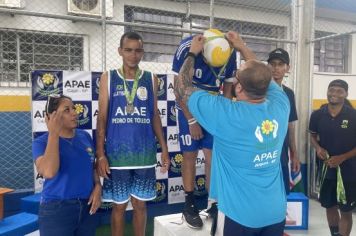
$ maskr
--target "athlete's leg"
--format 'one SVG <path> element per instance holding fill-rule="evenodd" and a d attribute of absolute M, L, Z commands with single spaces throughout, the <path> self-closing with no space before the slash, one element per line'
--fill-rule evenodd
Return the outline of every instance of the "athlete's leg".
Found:
<path fill-rule="evenodd" d="M 339 231 L 340 235 L 345 236 L 349 236 L 351 232 L 353 222 L 352 219 L 352 211 L 346 212 L 342 212 L 341 210 L 341 217 L 339 223 Z"/>
<path fill-rule="evenodd" d="M 206 177 L 205 187 L 209 193 L 210 188 L 210 184 L 211 162 L 212 153 L 211 149 L 203 148 L 203 151 L 205 159 L 205 179 Z"/>
<path fill-rule="evenodd" d="M 111 227 L 112 235 L 117 236 L 124 236 L 125 218 L 125 214 L 126 208 L 128 203 L 127 202 L 123 204 L 113 204 L 111 219 Z"/>
<path fill-rule="evenodd" d="M 145 235 L 147 216 L 147 212 L 146 205 L 145 201 L 143 201 L 139 200 L 134 197 L 131 197 L 131 201 L 133 208 L 133 224 L 134 232 L 135 236 L 143 236 Z"/>

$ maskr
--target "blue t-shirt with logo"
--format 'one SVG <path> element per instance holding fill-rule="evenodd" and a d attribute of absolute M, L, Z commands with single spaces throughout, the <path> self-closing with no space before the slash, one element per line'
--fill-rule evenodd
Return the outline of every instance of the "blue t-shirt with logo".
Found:
<path fill-rule="evenodd" d="M 213 147 L 211 173 L 210 196 L 219 201 L 219 210 L 233 220 L 247 227 L 258 228 L 281 222 L 285 219 L 286 209 L 286 199 L 280 162 L 280 158 L 283 142 L 287 131 L 290 108 L 288 99 L 283 91 L 275 82 L 271 82 L 264 103 L 254 104 L 243 101 L 236 102 L 220 96 L 214 96 L 204 91 L 196 91 L 190 97 L 188 103 L 189 110 L 201 125 L 214 136 L 214 143 Z"/>
<path fill-rule="evenodd" d="M 41 201 L 44 202 L 54 200 L 62 200 L 79 198 L 84 199 L 88 199 L 93 189 L 94 184 L 93 173 L 93 167 L 95 158 L 93 144 L 91 137 L 87 132 L 79 129 L 76 129 L 74 137 L 69 139 L 59 137 L 59 144 L 60 164 L 58 172 L 53 178 L 45 179 L 41 197 Z M 48 133 L 46 133 L 33 140 L 32 147 L 33 159 L 35 160 L 44 154 L 47 145 L 48 137 Z"/>

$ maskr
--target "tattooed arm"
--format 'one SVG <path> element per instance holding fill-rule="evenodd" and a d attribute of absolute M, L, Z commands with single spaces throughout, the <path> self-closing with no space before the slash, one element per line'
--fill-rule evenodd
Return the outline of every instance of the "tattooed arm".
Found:
<path fill-rule="evenodd" d="M 175 95 L 178 102 L 186 104 L 190 95 L 195 91 L 199 89 L 194 87 L 193 88 L 192 81 L 194 71 L 195 57 L 197 55 L 202 51 L 204 42 L 204 37 L 201 35 L 196 35 L 192 40 L 192 41 L 189 53 L 183 64 L 177 77 L 174 82 L 174 85 Z"/>

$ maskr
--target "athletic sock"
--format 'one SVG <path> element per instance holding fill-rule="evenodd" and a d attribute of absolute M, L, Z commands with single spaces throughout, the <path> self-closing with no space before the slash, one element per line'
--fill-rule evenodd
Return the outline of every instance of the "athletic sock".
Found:
<path fill-rule="evenodd" d="M 185 191 L 185 207 L 189 207 L 195 204 L 195 202 L 194 191 Z"/>

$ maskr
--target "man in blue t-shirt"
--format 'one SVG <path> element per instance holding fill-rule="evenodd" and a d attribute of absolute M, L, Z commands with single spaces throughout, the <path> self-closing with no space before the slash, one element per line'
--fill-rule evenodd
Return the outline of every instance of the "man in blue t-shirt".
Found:
<path fill-rule="evenodd" d="M 290 103 L 290 109 L 288 129 L 287 134 L 284 141 L 281 156 L 281 162 L 286 193 L 288 195 L 290 192 L 289 167 L 289 159 L 291 163 L 291 171 L 296 173 L 300 171 L 300 162 L 297 154 L 295 136 L 295 124 L 298 119 L 295 101 L 295 96 L 293 90 L 286 86 L 282 84 L 285 74 L 289 71 L 290 67 L 289 63 L 290 61 L 288 52 L 281 48 L 277 48 L 269 53 L 269 56 L 267 61 L 271 68 L 273 80 L 280 86 L 282 87 L 287 96 Z"/>
<path fill-rule="evenodd" d="M 193 38 L 189 54 L 182 67 L 175 85 L 177 99 L 188 105 L 189 110 L 204 128 L 213 135 L 214 139 L 211 175 L 210 196 L 218 200 L 219 213 L 217 231 L 219 235 L 256 236 L 282 236 L 285 221 L 286 199 L 280 162 L 282 147 L 288 126 L 288 119 L 290 108 L 288 99 L 283 91 L 275 82 L 271 81 L 271 72 L 269 67 L 261 62 L 254 60 L 248 60 L 237 73 L 233 91 L 237 99 L 236 102 L 221 96 L 215 96 L 192 86 L 192 79 L 189 71 L 194 67 L 195 57 L 203 48 L 204 38 L 201 34 Z M 247 47 L 237 32 L 229 32 L 225 35 L 231 45 L 243 55 L 254 55 Z"/>
<path fill-rule="evenodd" d="M 324 163 L 326 170 L 325 176 L 321 183 L 319 200 L 322 207 L 326 208 L 326 213 L 329 227 L 332 236 L 349 236 L 352 228 L 352 211 L 356 205 L 356 111 L 344 102 L 348 94 L 348 85 L 345 81 L 337 79 L 330 82 L 327 92 L 328 103 L 312 113 L 309 124 L 309 130 L 313 147 L 316 149 L 317 155 Z M 336 172 L 341 171 L 340 179 Z M 343 190 L 344 194 L 341 194 Z"/>

